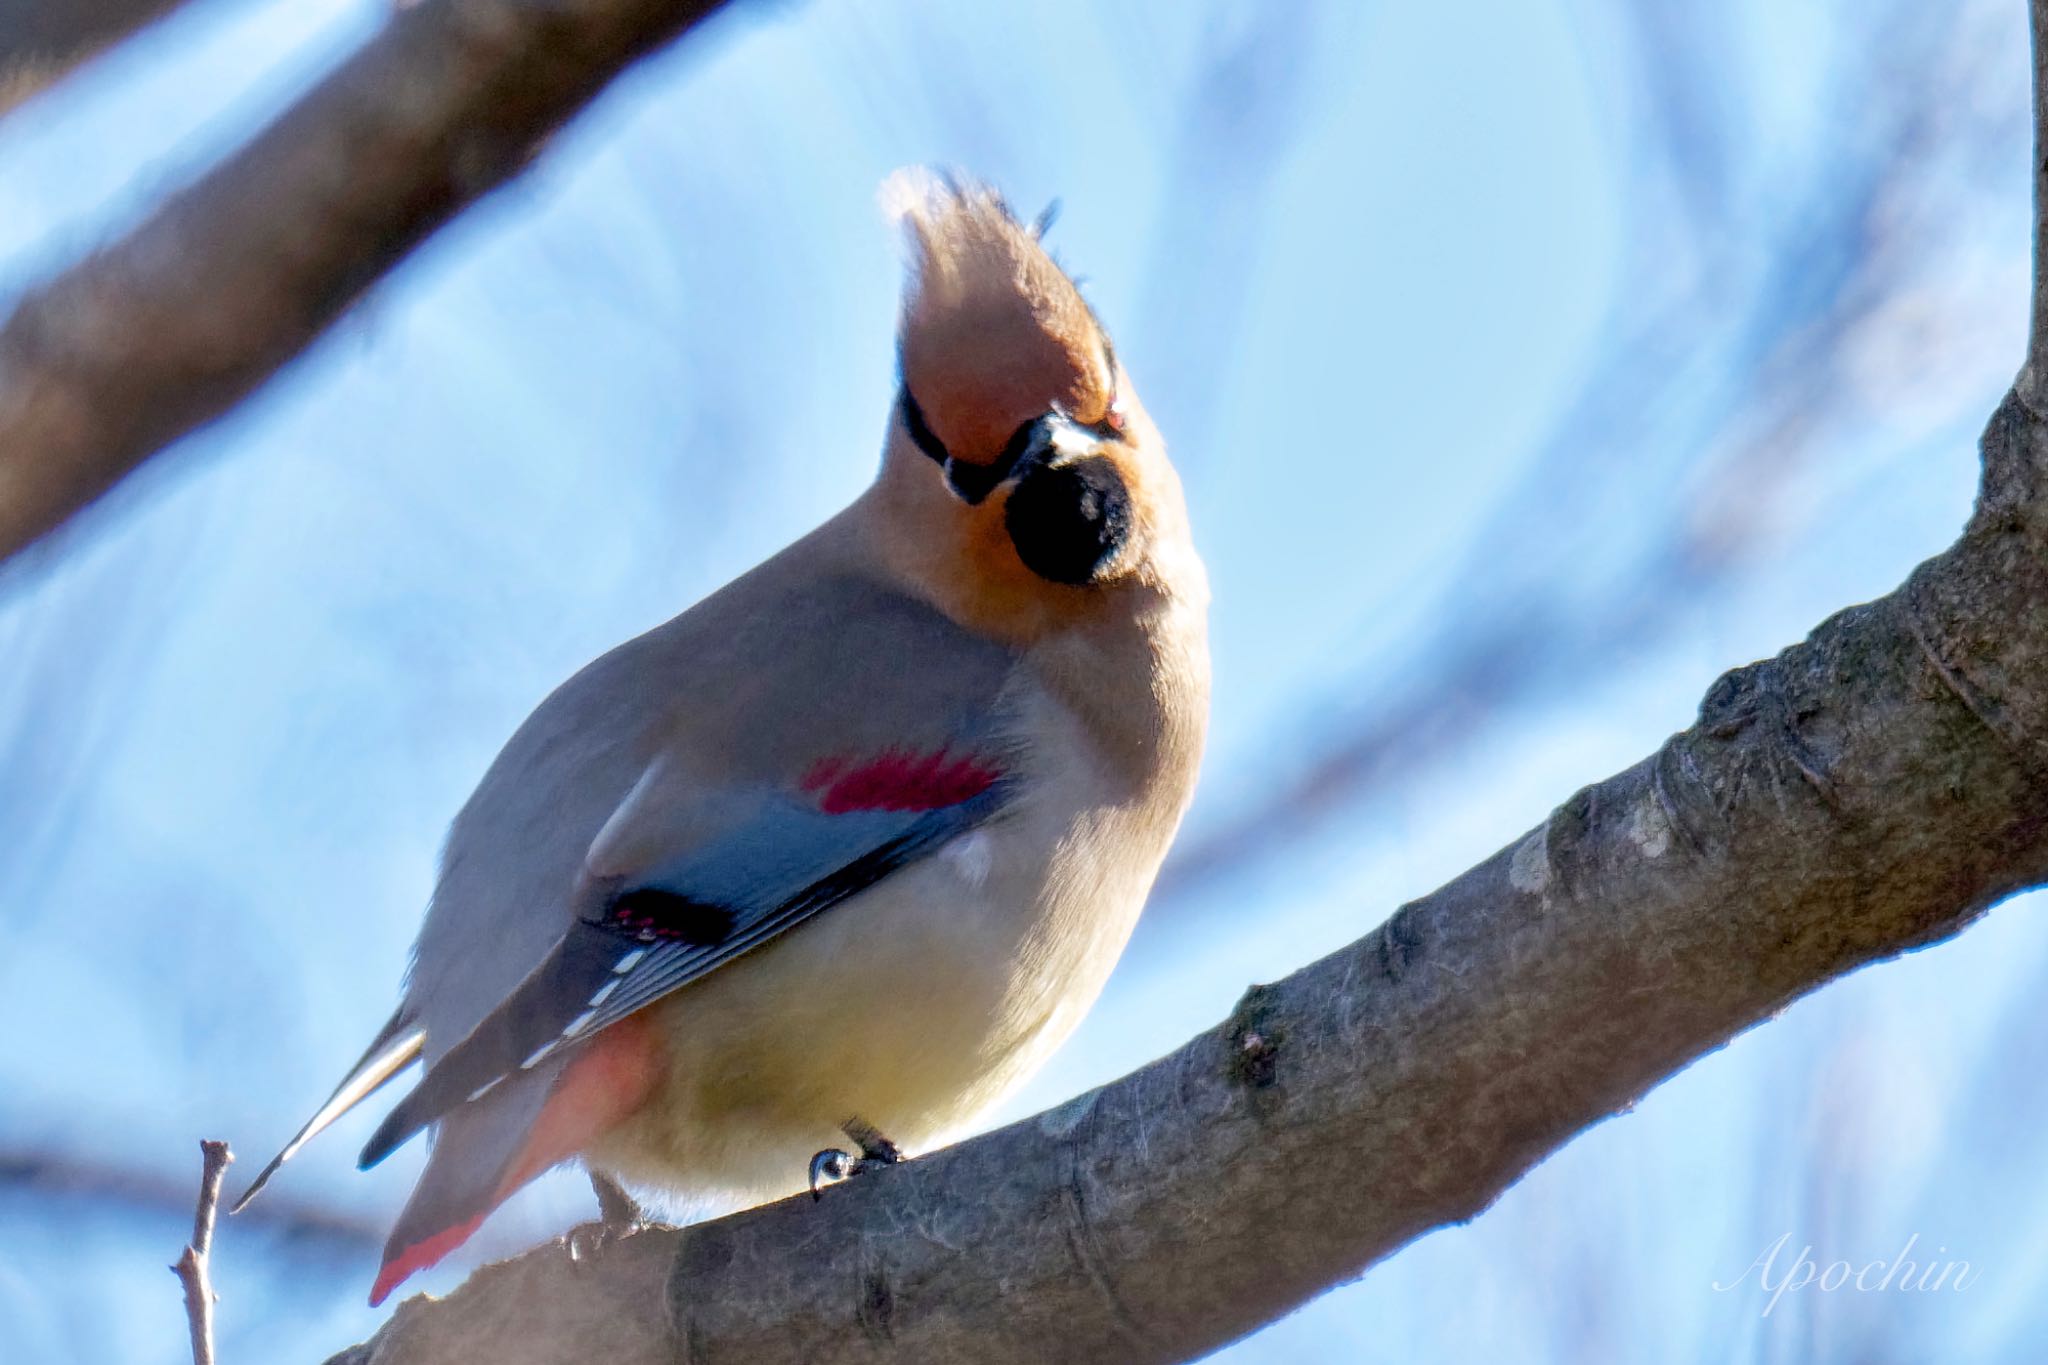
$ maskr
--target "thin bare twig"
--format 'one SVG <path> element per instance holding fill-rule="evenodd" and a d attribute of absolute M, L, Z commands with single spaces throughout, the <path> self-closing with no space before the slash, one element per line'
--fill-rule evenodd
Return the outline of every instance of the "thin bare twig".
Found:
<path fill-rule="evenodd" d="M 177 1261 L 170 1268 L 183 1285 L 194 1365 L 215 1365 L 213 1330 L 213 1310 L 217 1297 L 210 1278 L 210 1256 L 219 1198 L 224 1175 L 233 1158 L 228 1142 L 217 1140 L 201 1140 L 203 1164 L 192 1238 Z"/>

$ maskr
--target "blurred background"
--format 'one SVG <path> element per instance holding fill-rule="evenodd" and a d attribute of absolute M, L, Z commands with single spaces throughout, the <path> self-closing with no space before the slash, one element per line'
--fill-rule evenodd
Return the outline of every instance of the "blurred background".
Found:
<path fill-rule="evenodd" d="M 1685 726 L 1711 679 L 1893 584 L 1960 529 L 1975 485 L 1974 438 L 2021 357 L 2028 288 L 2027 26 L 2022 0 L 1556 0 L 1444 5 L 1238 0 L 1010 4 L 822 0 L 741 6 L 621 80 L 521 181 L 437 237 L 299 364 L 0 579 L 0 1362 L 178 1362 L 187 1350 L 171 1260 L 188 1232 L 199 1136 L 231 1138 L 243 1180 L 323 1095 L 389 1010 L 447 820 L 524 713 L 588 657 L 670 615 L 836 509 L 872 475 L 890 394 L 900 255 L 873 196 L 891 168 L 936 161 L 993 179 L 1026 214 L 1061 198 L 1052 245 L 1087 288 L 1179 460 L 1214 583 L 1215 735 L 1196 809 L 1137 937 L 1095 1014 L 1000 1121 L 1121 1074 L 1223 1017 L 1241 991 L 1351 940 Z M 2048 1355 L 2045 1171 L 2048 923 L 2010 903 L 1954 943 L 1862 972 L 1703 1060 L 1538 1168 L 1472 1225 L 1441 1232 L 1218 1357 L 1228 1361 L 2036 1361 Z M 387 0 L 198 0 L 0 122 L 0 295 L 70 262 L 241 139 L 375 29 Z M 318 1361 L 376 1327 L 363 1295 L 418 1150 L 357 1176 L 367 1112 L 304 1154 L 216 1246 L 224 1361 Z M 1969 1262 L 1962 1292 L 1764 1292 L 1754 1262 L 1895 1259 Z M 557 1174 L 512 1203 L 427 1289 L 591 1215 L 581 1177 Z"/>

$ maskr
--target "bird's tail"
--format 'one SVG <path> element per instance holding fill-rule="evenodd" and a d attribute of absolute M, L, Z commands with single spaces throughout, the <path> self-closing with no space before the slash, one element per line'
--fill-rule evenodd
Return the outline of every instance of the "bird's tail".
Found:
<path fill-rule="evenodd" d="M 420 1055 L 425 1039 L 425 1029 L 411 1023 L 402 1010 L 396 1012 L 329 1098 L 258 1175 L 232 1206 L 230 1213 L 240 1213 L 285 1162 L 305 1144 L 407 1068 Z"/>
<path fill-rule="evenodd" d="M 636 1110 L 651 1092 L 661 1077 L 661 1052 L 644 1013 L 619 1020 L 592 1039 L 507 1078 L 439 1118 L 429 1161 L 389 1240 L 370 1300 L 375 1307 L 404 1280 L 439 1261 L 470 1237 L 494 1208 L 539 1174 L 577 1154 Z"/>

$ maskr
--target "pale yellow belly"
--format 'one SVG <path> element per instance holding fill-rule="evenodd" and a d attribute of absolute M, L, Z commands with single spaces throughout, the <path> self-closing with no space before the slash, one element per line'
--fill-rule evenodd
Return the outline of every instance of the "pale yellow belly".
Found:
<path fill-rule="evenodd" d="M 815 1152 L 849 1145 L 840 1125 L 859 1118 L 913 1153 L 959 1130 L 1029 1075 L 1069 1033 L 1098 993 L 1136 918 L 1165 843 L 1139 835 L 1123 812 L 1098 807 L 1080 819 L 1027 808 L 961 840 L 650 1008 L 668 1053 L 663 1081 L 638 1113 L 593 1146 L 587 1158 L 627 1181 L 696 1195 L 763 1199 L 800 1189 Z"/>

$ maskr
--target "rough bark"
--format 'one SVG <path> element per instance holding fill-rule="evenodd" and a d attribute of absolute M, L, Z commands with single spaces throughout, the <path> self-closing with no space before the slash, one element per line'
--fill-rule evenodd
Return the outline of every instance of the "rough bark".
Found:
<path fill-rule="evenodd" d="M 435 229 L 526 165 L 546 138 L 637 57 L 721 7 L 721 0 L 428 0 L 394 10 L 381 33 L 240 150 L 166 203 L 131 233 L 25 295 L 0 327 L 0 559 L 13 555 L 92 501 L 157 450 L 225 412 L 310 343 L 365 289 Z"/>
<path fill-rule="evenodd" d="M 509 1362 L 898 1362 L 1185 1361 L 1252 1330 L 1436 1227 L 1473 1217 L 1541 1157 L 1707 1051 L 1848 970 L 1951 935 L 2000 898 L 2048 879 L 2048 351 L 2040 283 L 2027 368 L 1984 434 L 1981 497 L 1963 536 L 1886 598 L 1844 611 L 1774 658 L 1731 671 L 1708 689 L 1695 723 L 1634 767 L 1572 795 L 1541 826 L 1344 949 L 1276 984 L 1252 988 L 1225 1022 L 1145 1069 L 1042 1115 L 895 1169 L 705 1225 L 648 1231 L 581 1265 L 556 1245 L 481 1271 L 447 1301 L 411 1300 L 377 1337 L 336 1360 L 396 1365 L 488 1358 Z M 2047 3 L 2035 0 L 2037 106 Z"/>

